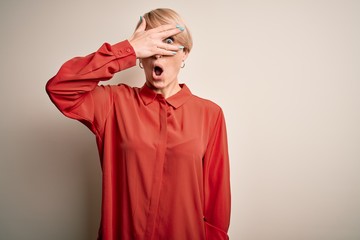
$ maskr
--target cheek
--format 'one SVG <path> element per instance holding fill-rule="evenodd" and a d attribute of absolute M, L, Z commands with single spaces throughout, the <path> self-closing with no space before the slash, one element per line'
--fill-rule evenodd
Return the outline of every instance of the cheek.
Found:
<path fill-rule="evenodd" d="M 182 62 L 182 57 L 180 56 L 176 56 L 175 58 L 174 56 L 174 60 L 173 58 L 171 62 L 171 67 L 173 71 L 178 72 L 180 70 Z"/>
<path fill-rule="evenodd" d="M 169 66 L 168 67 L 168 72 L 167 70 L 168 74 L 174 75 L 177 75 L 178 74 L 180 69 L 180 65 L 177 64 L 179 63 L 173 63 Z"/>
<path fill-rule="evenodd" d="M 149 63 L 148 63 L 145 61 L 142 62 L 144 72 L 147 74 L 151 74 L 152 72 L 152 68 Z"/>

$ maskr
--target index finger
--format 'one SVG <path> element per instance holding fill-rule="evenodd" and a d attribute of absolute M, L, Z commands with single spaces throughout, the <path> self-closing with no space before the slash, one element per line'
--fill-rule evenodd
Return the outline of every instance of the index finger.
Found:
<path fill-rule="evenodd" d="M 171 30 L 179 29 L 178 30 L 182 31 L 185 29 L 182 26 L 174 24 L 164 24 L 166 25 L 161 25 L 155 28 L 148 30 L 151 32 L 159 33 Z"/>
<path fill-rule="evenodd" d="M 176 35 L 182 32 L 183 30 L 178 29 L 180 28 L 174 28 L 176 29 L 171 29 L 158 33 L 158 35 L 161 39 L 165 39 L 172 36 Z"/>

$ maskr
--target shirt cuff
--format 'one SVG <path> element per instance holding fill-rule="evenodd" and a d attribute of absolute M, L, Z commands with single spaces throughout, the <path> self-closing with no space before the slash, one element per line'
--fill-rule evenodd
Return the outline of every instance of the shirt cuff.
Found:
<path fill-rule="evenodd" d="M 136 65 L 136 54 L 133 48 L 129 42 L 128 40 L 124 40 L 124 41 L 117 43 L 111 46 L 111 50 L 116 57 L 120 67 L 120 70 L 122 70 Z"/>

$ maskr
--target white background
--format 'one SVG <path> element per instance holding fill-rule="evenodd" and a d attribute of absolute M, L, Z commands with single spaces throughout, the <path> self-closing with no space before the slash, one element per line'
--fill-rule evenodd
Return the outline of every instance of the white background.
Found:
<path fill-rule="evenodd" d="M 169 7 L 178 11 L 185 19 L 193 34 L 194 47 L 180 76 L 181 82 L 185 82 L 196 95 L 213 100 L 223 108 L 227 122 L 231 162 L 232 198 L 232 217 L 229 235 L 234 240 L 360 240 L 360 13 L 360 1 L 328 0 L 297 1 L 263 0 L 181 1 L 67 0 L 59 1 L 31 0 L 27 1 L 1 0 L 0 5 L 0 111 L 0 240 L 83 240 L 96 239 L 99 222 L 101 194 L 101 171 L 94 137 L 82 124 L 64 117 L 49 100 L 45 92 L 45 84 L 66 60 L 93 52 L 104 42 L 115 43 L 130 37 L 141 14 L 158 7 Z M 144 79 L 141 69 L 135 67 L 117 75 L 112 83 L 125 82 L 134 86 L 142 86 Z"/>

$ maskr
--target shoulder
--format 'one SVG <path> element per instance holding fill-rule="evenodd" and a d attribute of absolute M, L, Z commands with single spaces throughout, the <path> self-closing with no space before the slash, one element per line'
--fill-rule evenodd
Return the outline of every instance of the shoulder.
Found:
<path fill-rule="evenodd" d="M 191 98 L 189 100 L 187 104 L 189 105 L 192 110 L 191 112 L 197 116 L 201 119 L 209 124 L 209 126 L 214 126 L 219 122 L 225 121 L 224 120 L 224 116 L 222 108 L 216 103 L 211 100 L 204 98 L 198 96 L 193 94 Z"/>
<path fill-rule="evenodd" d="M 206 111 L 212 114 L 213 114 L 217 115 L 222 113 L 222 108 L 216 103 L 208 99 L 200 97 L 196 95 L 192 94 L 192 96 L 189 102 L 189 103 L 200 110 Z"/>
<path fill-rule="evenodd" d="M 124 84 L 120 84 L 116 85 L 104 84 L 106 85 L 100 85 L 95 88 L 92 92 L 92 94 L 95 99 L 108 98 L 116 100 L 125 100 L 132 99 L 136 98 L 138 91 L 139 93 L 139 88 L 137 87 L 132 87 L 128 85 Z"/>
<path fill-rule="evenodd" d="M 111 90 L 112 91 L 117 92 L 115 91 L 126 92 L 128 91 L 128 92 L 132 91 L 137 87 L 132 87 L 126 84 L 122 83 L 115 85 L 105 85 L 105 87 L 109 87 Z"/>
<path fill-rule="evenodd" d="M 106 86 L 114 97 L 133 97 L 138 93 L 140 88 L 136 87 L 133 87 L 123 83 L 115 85 L 106 85 Z"/>

